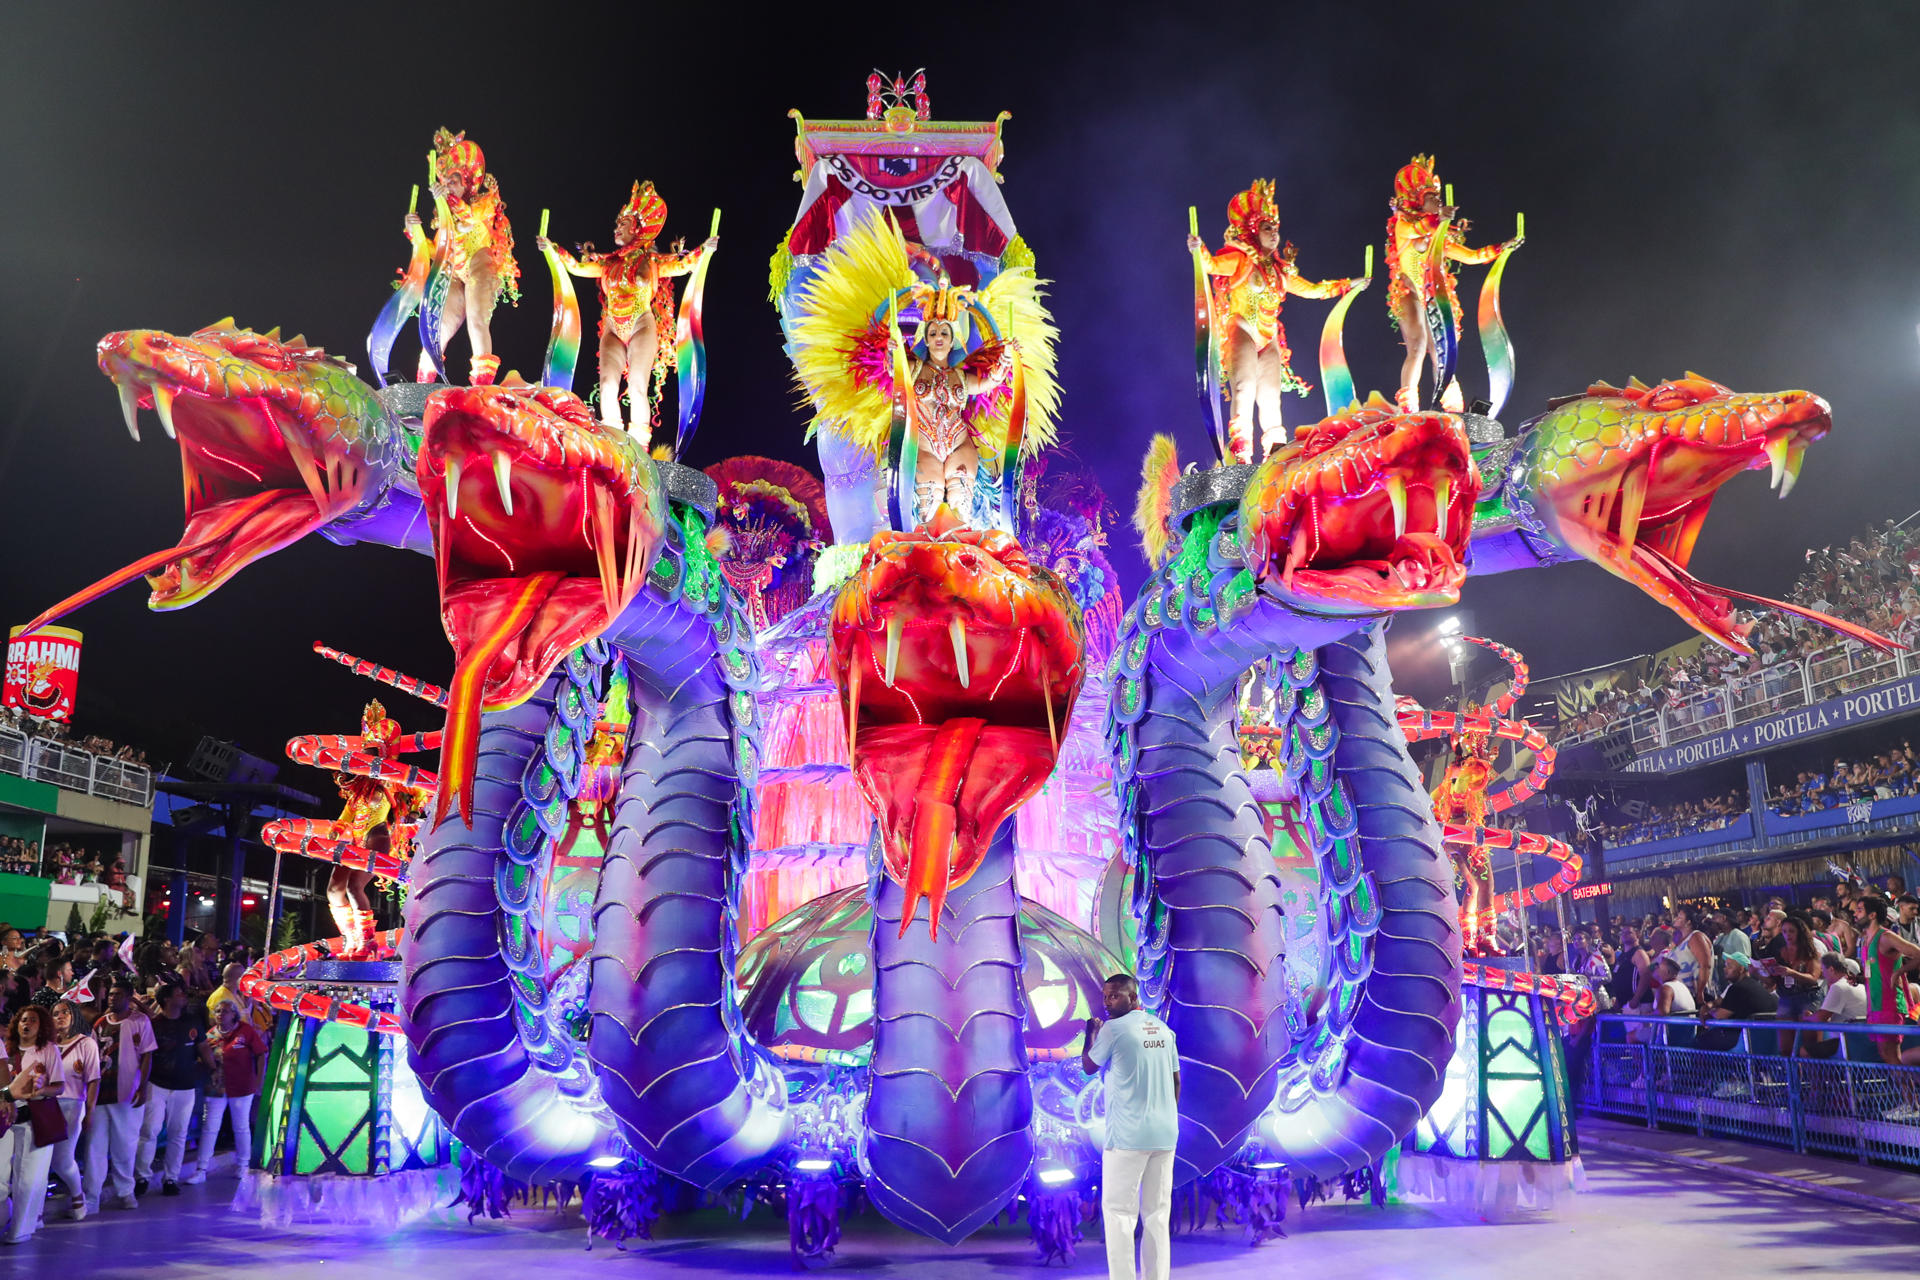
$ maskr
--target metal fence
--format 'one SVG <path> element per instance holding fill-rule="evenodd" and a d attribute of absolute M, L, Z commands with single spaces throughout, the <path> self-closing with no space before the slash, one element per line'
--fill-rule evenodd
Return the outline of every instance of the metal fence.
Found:
<path fill-rule="evenodd" d="M 147 808 L 151 806 L 154 779 L 150 768 L 94 754 L 54 740 L 28 736 L 11 729 L 0 729 L 0 772 L 49 783 L 64 788 Z"/>
<path fill-rule="evenodd" d="M 1787 1149 L 1920 1170 L 1920 1067 L 1885 1064 L 1865 1024 L 1716 1021 L 1608 1013 L 1595 1020 L 1589 1073 L 1579 1105 L 1590 1113 Z M 1839 1044 L 1832 1058 L 1789 1057 L 1779 1053 L 1781 1032 L 1819 1032 Z M 1730 1049 L 1710 1048 L 1714 1034 L 1739 1037 Z"/>
<path fill-rule="evenodd" d="M 1791 662 L 1777 664 L 1725 682 L 1701 687 L 1659 709 L 1647 709 L 1615 719 L 1599 727 L 1566 736 L 1556 744 L 1562 749 L 1625 731 L 1636 753 L 1683 744 L 1785 711 L 1825 701 L 1847 693 L 1896 680 L 1920 671 L 1920 659 L 1911 648 L 1886 654 L 1854 643 L 1841 643 Z M 1894 637 L 1907 646 L 1920 643 L 1920 623 L 1908 623 Z"/>

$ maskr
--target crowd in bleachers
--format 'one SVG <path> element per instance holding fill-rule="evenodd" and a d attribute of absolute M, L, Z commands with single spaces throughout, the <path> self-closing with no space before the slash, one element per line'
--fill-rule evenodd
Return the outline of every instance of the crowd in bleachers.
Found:
<path fill-rule="evenodd" d="M 123 857 L 114 851 L 88 848 L 83 844 L 64 840 L 48 842 L 43 854 L 40 842 L 16 836 L 0 836 L 0 871 L 49 879 L 62 885 L 107 884 L 120 901 L 127 902 L 127 880 Z"/>
<path fill-rule="evenodd" d="M 147 768 L 148 761 L 143 751 L 116 743 L 100 735 L 75 736 L 65 722 L 27 715 L 18 707 L 0 708 L 0 727 L 29 737 L 50 740 L 102 757 Z"/>
<path fill-rule="evenodd" d="M 1666 664 L 1631 687 L 1603 691 L 1592 705 L 1559 726 L 1564 735 L 1593 734 L 1638 714 L 1683 704 L 1698 705 L 1701 716 L 1711 716 L 1725 708 L 1716 704 L 1716 692 L 1737 677 L 1761 676 L 1761 696 L 1780 696 L 1798 680 L 1796 663 L 1845 642 L 1825 627 L 1786 614 L 1769 611 L 1739 616 L 1754 623 L 1748 639 L 1755 652 L 1747 658 L 1709 643 L 1686 659 Z M 1920 620 L 1920 533 L 1887 520 L 1840 548 L 1826 547 L 1807 553 L 1807 567 L 1788 594 L 1788 600 L 1894 637 Z M 1842 692 L 1872 680 L 1870 675 L 1839 677 L 1834 690 Z"/>
<path fill-rule="evenodd" d="M 1607 845 L 1619 845 L 1639 843 L 1723 828 L 1738 820 L 1747 810 L 1747 799 L 1742 789 L 1732 789 L 1723 794 L 1664 805 L 1646 805 L 1639 816 L 1623 822 L 1597 826 L 1594 831 Z"/>
<path fill-rule="evenodd" d="M 1790 780 L 1784 778 L 1767 793 L 1767 807 L 1782 818 L 1841 810 L 1851 805 L 1920 794 L 1920 759 L 1903 733 L 1898 743 L 1851 758 L 1836 757 L 1829 768 L 1798 769 Z M 1664 804 L 1616 807 L 1619 821 L 1593 822 L 1586 829 L 1608 846 L 1618 847 L 1720 829 L 1737 821 L 1749 809 L 1744 790 L 1735 788 L 1722 794 Z"/>
<path fill-rule="evenodd" d="M 1799 771 L 1793 782 L 1782 782 L 1769 797 L 1770 808 L 1783 815 L 1790 816 L 1843 807 L 1853 803 L 1920 794 L 1920 773 L 1911 744 L 1903 740 L 1899 746 L 1850 761 L 1837 757 L 1828 771 Z"/>

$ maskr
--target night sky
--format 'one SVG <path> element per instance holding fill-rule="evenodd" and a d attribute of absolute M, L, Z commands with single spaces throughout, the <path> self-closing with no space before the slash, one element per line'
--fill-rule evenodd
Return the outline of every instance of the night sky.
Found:
<path fill-rule="evenodd" d="M 1804 551 L 1920 507 L 1913 405 L 1920 364 L 1920 97 L 1912 88 L 1919 7 L 1669 3 L 1631 6 L 1109 5 L 1057 22 L 1040 6 L 813 6 L 755 20 L 720 6 L 450 7 L 430 18 L 413 6 L 13 5 L 0 20 L 0 359 L 0 615 L 11 624 L 181 533 L 177 453 L 151 416 L 136 448 L 92 352 L 101 333 L 133 326 L 189 331 L 229 314 L 262 331 L 277 324 L 364 365 L 364 335 L 407 252 L 400 221 L 436 125 L 464 129 L 483 146 L 514 220 L 527 297 L 494 320 L 506 366 L 538 370 L 550 300 L 533 233 L 545 205 L 558 240 L 610 242 L 611 220 L 635 178 L 652 178 L 672 206 L 667 235 L 700 239 L 715 204 L 726 212 L 706 304 L 712 382 L 694 466 L 753 451 L 813 464 L 766 287 L 766 261 L 797 205 L 789 107 L 816 119 L 861 115 L 867 71 L 926 68 L 936 117 L 981 120 L 1008 109 L 1004 194 L 1046 277 L 1062 331 L 1063 433 L 1128 509 L 1148 435 L 1171 428 L 1193 460 L 1206 452 L 1192 380 L 1187 205 L 1217 245 L 1227 199 L 1255 176 L 1276 177 L 1284 229 L 1309 277 L 1352 275 L 1383 232 L 1392 173 L 1415 151 L 1435 152 L 1479 243 L 1506 237 L 1524 209 L 1530 239 L 1508 267 L 1505 303 L 1520 367 L 1508 424 L 1591 382 L 1699 371 L 1745 391 L 1805 386 L 1833 401 L 1836 432 L 1811 451 L 1797 492 L 1777 508 L 1759 472 L 1723 490 L 1692 565 L 1703 579 L 1776 595 L 1789 588 Z M 315 638 L 439 681 L 450 673 L 427 557 L 311 540 L 251 567 L 189 611 L 148 614 L 144 588 L 124 590 L 66 620 L 86 632 L 77 724 L 179 759 L 203 731 L 272 757 L 293 732 L 351 730 L 369 686 L 308 654 Z M 1685 626 L 1624 583 L 1584 564 L 1468 584 L 1469 627 L 1521 648 L 1543 676 L 1682 640 Z M 1350 314 L 1347 345 L 1358 383 L 1390 389 L 1399 364 L 1379 279 Z M 1402 623 L 1403 683 L 1446 678 L 1416 616 Z M 1288 303 L 1295 362 L 1309 379 L 1324 302 Z M 1131 587 L 1143 570 L 1129 530 L 1116 530 L 1114 555 Z M 1287 403 L 1292 422 L 1319 416 L 1319 394 Z M 1472 342 L 1462 361 L 1470 395 L 1484 376 Z M 388 701 L 411 729 L 425 708 Z M 1463 273 L 1469 308 L 1483 269 Z M 575 389 L 592 383 L 590 345 Z"/>

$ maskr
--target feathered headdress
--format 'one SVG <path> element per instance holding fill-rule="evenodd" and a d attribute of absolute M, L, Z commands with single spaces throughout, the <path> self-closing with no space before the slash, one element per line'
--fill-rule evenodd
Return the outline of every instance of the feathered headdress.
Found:
<path fill-rule="evenodd" d="M 1278 227 L 1279 219 L 1274 193 L 1274 182 L 1270 179 L 1256 179 L 1249 188 L 1234 196 L 1228 204 L 1226 238 L 1250 245 L 1258 244 L 1258 231 L 1263 224 Z"/>
<path fill-rule="evenodd" d="M 478 183 L 484 171 L 484 156 L 478 144 L 465 139 L 464 131 L 457 134 L 443 128 L 436 131 L 433 142 L 437 170 L 443 178 L 457 174 L 471 187 Z"/>
<path fill-rule="evenodd" d="M 401 726 L 388 716 L 382 703 L 376 699 L 368 702 L 364 708 L 361 727 L 363 743 L 370 748 L 378 749 L 387 746 L 401 735 Z"/>
<path fill-rule="evenodd" d="M 893 329 L 889 324 L 889 301 L 899 318 L 934 315 L 943 307 L 978 320 L 982 312 L 1017 345 L 1029 404 L 1021 451 L 1028 456 L 1053 443 L 1059 398 L 1054 346 L 1059 333 L 1044 303 L 1043 284 L 1028 267 L 1007 268 L 978 290 L 968 291 L 925 282 L 914 272 L 906 241 L 895 224 L 876 211 L 866 215 L 822 253 L 818 272 L 797 298 L 791 333 L 797 381 L 815 408 L 814 430 L 829 430 L 878 454 L 886 447 L 891 422 Z M 1012 395 L 1004 383 L 972 400 L 965 414 L 984 454 L 1003 448 Z M 982 323 L 965 334 L 956 320 L 955 353 L 972 348 L 969 360 L 981 358 Z"/>
<path fill-rule="evenodd" d="M 1396 173 L 1394 180 L 1394 203 L 1414 211 L 1422 204 L 1427 193 L 1439 187 L 1434 157 L 1430 155 L 1417 155 Z"/>
<path fill-rule="evenodd" d="M 1168 528 L 1172 490 L 1179 477 L 1179 465 L 1176 442 L 1170 434 L 1156 434 L 1151 441 L 1143 463 L 1142 482 L 1135 503 L 1133 522 L 1150 568 L 1158 568 L 1168 556 L 1170 535 Z"/>
<path fill-rule="evenodd" d="M 645 244 L 655 240 L 664 227 L 668 212 L 666 202 L 656 191 L 651 181 L 636 181 L 629 199 L 617 215 L 616 224 L 629 223 L 635 227 L 635 241 Z"/>

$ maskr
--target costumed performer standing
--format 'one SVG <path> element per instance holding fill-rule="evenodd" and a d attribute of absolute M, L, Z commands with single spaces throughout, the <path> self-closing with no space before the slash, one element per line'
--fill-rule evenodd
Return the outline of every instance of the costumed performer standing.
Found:
<path fill-rule="evenodd" d="M 712 237 L 690 252 L 678 240 L 670 253 L 654 249 L 667 217 L 667 204 L 650 182 L 635 182 L 630 199 L 616 217 L 613 253 L 596 253 L 590 243 L 581 246 L 578 259 L 543 236 L 537 242 L 543 252 L 551 248 L 572 275 L 600 280 L 599 365 L 600 418 L 607 427 L 621 428 L 620 387 L 625 378 L 629 400 L 629 431 L 645 445 L 649 441 L 665 375 L 672 361 L 672 346 L 661 342 L 661 332 L 672 332 L 675 321 L 672 286 L 662 283 L 668 278 L 690 274 L 702 259 L 717 248 L 717 237 Z"/>
<path fill-rule="evenodd" d="M 369 777 L 343 772 L 335 774 L 339 791 L 346 803 L 336 823 L 342 838 L 382 855 L 392 850 L 392 823 L 407 820 L 428 798 L 418 790 Z M 330 911 L 346 944 L 345 959 L 363 958 L 371 955 L 378 925 L 367 891 L 374 873 L 337 864 L 328 880 L 327 895 Z M 365 705 L 358 751 L 377 760 L 384 758 L 387 748 L 401 736 L 401 725 L 387 716 L 384 706 L 376 699 Z"/>
<path fill-rule="evenodd" d="M 952 283 L 927 252 L 909 244 L 891 221 L 872 212 L 835 240 L 821 257 L 820 269 L 796 301 L 791 342 L 797 377 L 816 408 L 815 430 L 830 431 L 883 457 L 889 446 L 898 391 L 916 452 L 912 472 L 912 524 L 924 524 L 943 502 L 971 524 L 975 515 L 975 492 L 983 458 L 992 459 L 1005 449 L 1015 414 L 1010 378 L 1017 361 L 1025 394 L 1018 455 L 1029 456 L 1053 442 L 1059 392 L 1055 376 L 1055 327 L 1043 301 L 1042 284 L 1028 267 L 1007 268 L 978 290 Z M 902 338 L 896 324 L 918 320 L 911 341 Z M 1010 528 L 1011 511 L 999 513 Z"/>
<path fill-rule="evenodd" d="M 944 282 L 926 305 L 911 348 L 910 374 L 915 410 L 913 417 L 917 445 L 914 516 L 916 524 L 924 524 L 942 503 L 971 520 L 973 492 L 980 465 L 979 441 L 967 415 L 972 401 L 1001 387 L 1010 375 L 1014 352 L 1006 343 L 987 340 L 973 355 L 956 365 L 957 330 L 961 322 L 953 289 Z"/>
<path fill-rule="evenodd" d="M 1389 284 L 1387 301 L 1390 317 L 1400 332 L 1406 350 L 1396 401 L 1405 412 L 1418 412 L 1420 405 L 1418 382 L 1422 361 L 1431 361 L 1437 382 L 1441 371 L 1441 356 L 1429 320 L 1429 303 L 1442 294 L 1451 306 L 1453 339 L 1457 345 L 1462 328 L 1456 278 L 1447 261 L 1476 265 L 1492 262 L 1506 248 L 1519 246 L 1521 238 L 1475 249 L 1464 244 L 1469 221 L 1456 217 L 1456 209 L 1442 202 L 1442 187 L 1431 156 L 1416 156 L 1396 173 L 1385 247 Z M 1456 381 L 1450 381 L 1441 394 L 1441 409 L 1458 413 L 1465 407 Z M 1444 254 L 1437 262 L 1431 251 L 1433 238 L 1446 224 Z"/>
<path fill-rule="evenodd" d="M 1450 763 L 1431 795 L 1436 822 L 1474 828 L 1486 827 L 1489 815 L 1488 789 L 1493 779 L 1490 744 L 1484 734 L 1461 734 L 1454 737 Z M 1461 900 L 1460 912 L 1467 946 L 1475 954 L 1484 954 L 1491 939 L 1491 865 L 1487 846 L 1477 843 L 1468 847 L 1455 846 L 1451 848 Z"/>
<path fill-rule="evenodd" d="M 469 335 L 471 384 L 492 385 L 501 361 L 494 353 L 489 321 L 502 294 L 517 305 L 519 268 L 514 258 L 512 233 L 496 178 L 486 171 L 480 146 L 443 128 L 434 134 L 435 179 L 430 189 L 445 202 L 446 220 L 437 217 L 433 229 L 437 257 L 451 282 L 440 320 L 438 343 L 442 353 L 464 322 Z M 418 213 L 408 213 L 404 227 L 410 241 L 422 235 Z M 424 382 L 435 380 L 432 362 L 423 352 L 417 380 Z"/>
<path fill-rule="evenodd" d="M 1087 1019 L 1080 1063 L 1088 1076 L 1105 1070 L 1106 1135 L 1102 1157 L 1102 1204 L 1109 1280 L 1165 1280 L 1169 1272 L 1170 1210 L 1181 1079 L 1175 1035 L 1163 1020 L 1141 1008 L 1137 979 L 1120 973 L 1103 982 L 1103 1002 L 1108 1020 Z M 1141 1227 L 1139 1267 L 1135 1268 L 1134 1238 L 1136 1223 Z"/>
<path fill-rule="evenodd" d="M 1297 247 L 1281 239 L 1273 180 L 1259 179 L 1229 202 L 1223 249 L 1211 254 L 1198 234 L 1189 236 L 1187 244 L 1211 279 L 1215 323 L 1229 326 L 1223 342 L 1230 406 L 1229 440 L 1236 462 L 1256 462 L 1287 441 L 1280 396 L 1290 389 L 1304 395 L 1312 388 L 1295 374 L 1280 313 L 1287 295 L 1320 300 L 1339 298 L 1357 284 L 1349 277 L 1316 282 L 1302 278 L 1295 265 Z M 1259 451 L 1251 449 L 1256 411 L 1259 418 Z"/>

